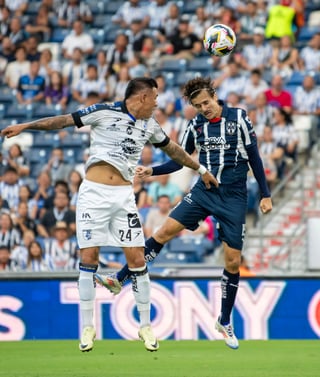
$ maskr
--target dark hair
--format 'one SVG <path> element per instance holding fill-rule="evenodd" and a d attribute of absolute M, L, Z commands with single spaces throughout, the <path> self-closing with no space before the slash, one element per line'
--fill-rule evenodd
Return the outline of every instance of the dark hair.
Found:
<path fill-rule="evenodd" d="M 286 124 L 290 124 L 292 123 L 292 119 L 290 114 L 285 110 L 282 108 L 278 108 L 279 113 L 283 116 L 284 119 Z"/>
<path fill-rule="evenodd" d="M 209 94 L 212 98 L 216 92 L 215 88 L 213 87 L 212 82 L 210 77 L 205 78 L 201 77 L 197 77 L 195 78 L 190 80 L 186 83 L 184 87 L 184 91 L 183 95 L 189 100 L 189 102 L 198 95 L 200 91 L 204 90 L 208 91 Z"/>
<path fill-rule="evenodd" d="M 125 93 L 125 100 L 144 89 L 149 89 L 158 88 L 157 82 L 153 78 L 143 77 L 138 77 L 129 81 Z"/>

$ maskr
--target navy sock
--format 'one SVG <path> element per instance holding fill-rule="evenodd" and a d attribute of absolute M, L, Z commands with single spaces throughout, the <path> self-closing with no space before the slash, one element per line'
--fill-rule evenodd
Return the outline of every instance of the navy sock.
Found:
<path fill-rule="evenodd" d="M 239 273 L 233 274 L 229 272 L 224 269 L 221 280 L 222 299 L 221 304 L 221 313 L 220 322 L 223 326 L 230 323 L 230 318 L 231 312 L 233 308 L 238 288 L 239 280 Z"/>
<path fill-rule="evenodd" d="M 163 245 L 159 243 L 152 237 L 150 237 L 147 241 L 146 239 L 145 248 L 145 262 L 149 262 L 153 261 L 160 252 L 163 247 Z M 121 284 L 124 284 L 126 280 L 130 277 L 130 271 L 127 264 L 121 269 L 121 270 L 117 272 L 116 277 L 117 275 L 117 278 Z"/>

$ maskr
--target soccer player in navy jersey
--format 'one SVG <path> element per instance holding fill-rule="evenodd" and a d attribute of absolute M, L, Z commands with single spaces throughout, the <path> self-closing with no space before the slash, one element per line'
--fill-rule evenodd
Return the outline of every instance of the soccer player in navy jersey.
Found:
<path fill-rule="evenodd" d="M 247 206 L 247 191 L 246 187 L 247 173 L 250 166 L 257 181 L 261 192 L 260 208 L 263 214 L 272 210 L 272 203 L 261 159 L 258 150 L 256 136 L 251 123 L 245 111 L 239 108 L 231 108 L 219 100 L 210 78 L 198 77 L 187 82 L 184 89 L 184 95 L 198 112 L 197 116 L 189 122 L 182 143 L 183 148 L 191 155 L 197 149 L 200 163 L 217 178 L 220 186 L 207 189 L 200 179 L 177 207 L 175 207 L 162 227 L 150 238 L 146 241 L 145 256 L 145 261 L 152 261 L 159 253 L 164 245 L 185 228 L 195 230 L 198 226 L 199 221 L 204 220 L 207 216 L 212 215 L 216 218 L 219 224 L 219 236 L 222 241 L 225 261 L 225 267 L 222 274 L 221 283 L 222 294 L 221 313 L 216 323 L 216 328 L 224 337 L 227 346 L 233 349 L 237 349 L 239 344 L 230 322 L 230 318 L 236 297 L 239 280 L 239 268 L 241 261 L 241 253 L 245 232 L 245 222 Z M 119 293 L 124 282 L 130 274 L 126 266 L 116 274 L 110 274 L 106 276 L 96 275 L 96 280 L 115 294 Z M 147 167 L 137 167 L 136 174 L 142 178 L 152 175 L 158 175 L 172 172 L 178 170 L 182 166 L 170 160 L 165 164 L 151 168 Z"/>
<path fill-rule="evenodd" d="M 126 89 L 124 100 L 109 104 L 95 104 L 70 114 L 40 119 L 32 122 L 9 126 L 0 132 L 2 136 L 12 137 L 27 129 L 40 130 L 49 130 L 60 129 L 70 126 L 81 127 L 91 125 L 91 141 L 89 157 L 86 163 L 86 175 L 79 189 L 76 213 L 77 240 L 80 250 L 79 278 L 78 285 L 79 289 L 82 332 L 79 348 L 82 353 L 92 350 L 96 333 L 93 323 L 95 292 L 94 275 L 98 267 L 100 247 L 106 245 L 122 247 L 125 254 L 132 283 L 132 288 L 139 315 L 140 323 L 139 336 L 148 351 L 156 351 L 160 346 L 150 326 L 150 280 L 144 256 L 145 241 L 134 197 L 132 182 L 143 147 L 148 142 L 161 149 L 177 162 L 198 171 L 201 175 L 206 187 L 218 186 L 217 180 L 177 144 L 170 140 L 152 115 L 157 105 L 158 90 L 156 81 L 151 78 L 139 77 L 130 81 Z"/>

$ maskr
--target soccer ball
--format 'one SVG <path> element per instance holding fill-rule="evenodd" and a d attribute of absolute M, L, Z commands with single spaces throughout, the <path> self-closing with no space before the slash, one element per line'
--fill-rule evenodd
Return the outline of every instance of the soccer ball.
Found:
<path fill-rule="evenodd" d="M 215 24 L 208 28 L 205 33 L 204 38 L 204 42 L 203 40 L 204 47 L 209 54 L 220 57 L 230 54 L 234 49 L 236 45 L 236 36 L 233 30 L 229 26 L 222 24 Z"/>

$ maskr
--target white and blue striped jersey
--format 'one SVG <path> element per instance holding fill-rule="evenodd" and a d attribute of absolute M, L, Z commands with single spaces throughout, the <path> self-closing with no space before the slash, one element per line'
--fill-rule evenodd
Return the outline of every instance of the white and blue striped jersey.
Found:
<path fill-rule="evenodd" d="M 231 108 L 224 105 L 222 101 L 219 101 L 223 108 L 221 117 L 210 121 L 200 114 L 190 121 L 187 128 L 182 141 L 183 148 L 190 154 L 197 150 L 199 157 L 199 162 L 203 165 L 216 177 L 220 184 L 225 184 L 229 185 L 236 184 L 245 184 L 249 167 L 248 163 L 249 159 L 247 151 L 251 148 L 257 148 L 257 141 L 255 133 L 250 120 L 244 110 L 239 108 Z"/>
<path fill-rule="evenodd" d="M 81 127 L 87 125 L 91 125 L 90 140 L 90 155 L 86 163 L 86 171 L 90 165 L 102 161 L 104 161 L 115 167 L 121 174 L 124 179 L 132 182 L 137 164 L 140 158 L 141 152 L 144 146 L 148 141 L 157 147 L 165 146 L 169 143 L 169 139 L 158 123 L 154 118 L 144 119 L 135 119 L 128 111 L 124 102 L 117 102 L 108 104 L 95 104 L 71 114 L 77 127 Z"/>

